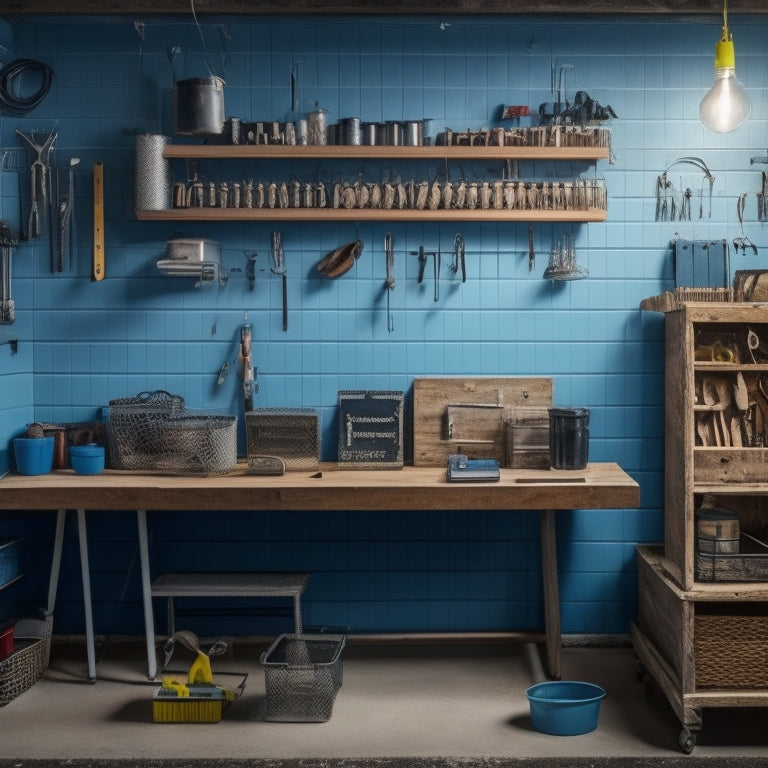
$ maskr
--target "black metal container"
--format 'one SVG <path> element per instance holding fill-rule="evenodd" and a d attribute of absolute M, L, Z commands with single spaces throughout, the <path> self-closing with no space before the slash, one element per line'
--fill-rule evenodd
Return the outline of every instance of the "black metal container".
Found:
<path fill-rule="evenodd" d="M 549 412 L 549 428 L 550 464 L 553 469 L 570 470 L 577 470 L 587 467 L 589 450 L 589 425 L 590 411 L 585 408 L 564 409 L 560 408 L 551 408 Z"/>

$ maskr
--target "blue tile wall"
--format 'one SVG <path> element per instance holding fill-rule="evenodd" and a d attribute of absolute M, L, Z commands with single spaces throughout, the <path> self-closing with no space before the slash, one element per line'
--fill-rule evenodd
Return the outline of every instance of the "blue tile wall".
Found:
<path fill-rule="evenodd" d="M 270 223 L 201 223 L 194 225 L 137 221 L 133 211 L 135 134 L 173 132 L 173 74 L 167 51 L 179 45 L 173 64 L 176 79 L 207 75 L 199 31 L 189 18 L 150 18 L 139 36 L 131 18 L 23 17 L 0 26 L 3 54 L 43 60 L 55 69 L 52 91 L 26 118 L 0 117 L 2 148 L 19 148 L 16 130 L 58 130 L 54 161 L 61 166 L 76 156 L 76 257 L 64 272 L 52 274 L 48 238 L 19 242 L 13 262 L 17 323 L 0 327 L 0 473 L 11 467 L 10 440 L 31 420 L 71 421 L 97 418 L 110 399 L 158 388 L 183 394 L 189 405 L 240 413 L 237 373 L 216 385 L 221 363 L 231 361 L 245 314 L 254 327 L 253 357 L 260 386 L 256 405 L 317 407 L 323 423 L 323 459 L 334 460 L 336 392 L 348 388 L 410 390 L 415 375 L 552 375 L 556 404 L 591 408 L 591 460 L 619 462 L 641 485 L 641 507 L 557 515 L 564 632 L 625 633 L 636 610 L 635 544 L 663 536 L 663 318 L 639 311 L 639 300 L 674 286 L 668 243 L 675 237 L 732 239 L 740 233 L 735 204 L 740 192 L 749 193 L 744 233 L 761 248 L 759 257 L 732 254 L 731 269 L 763 267 L 766 236 L 754 206 L 763 167 L 749 160 L 766 152 L 768 116 L 765 43 L 768 18 L 730 16 L 739 75 L 753 103 L 749 124 L 724 137 L 709 132 L 698 122 L 697 104 L 710 82 L 720 19 L 678 18 L 418 17 L 251 17 L 224 20 L 204 19 L 201 29 L 212 66 L 226 81 L 227 114 L 255 120 L 285 120 L 320 105 L 332 120 L 355 115 L 371 121 L 432 118 L 432 132 L 495 126 L 501 104 L 528 104 L 535 113 L 562 81 L 567 97 L 582 89 L 620 116 L 611 122 L 613 163 L 521 163 L 523 176 L 594 175 L 604 178 L 610 195 L 607 223 L 534 225 L 535 267 L 529 271 L 527 223 L 294 223 L 281 226 L 288 270 L 288 331 L 282 331 L 280 281 L 270 273 Z M 367 513 L 218 515 L 213 533 L 210 515 L 165 513 L 151 516 L 154 561 L 159 569 L 191 566 L 310 570 L 312 576 L 305 603 L 305 624 L 365 631 L 539 629 L 543 618 L 536 514 L 514 511 L 503 514 L 435 511 L 424 515 Z M 90 517 L 96 632 L 141 633 L 134 515 L 129 512 Z M 0 594 L 0 618 L 39 605 L 45 590 L 54 516 L 15 514 L 0 519 L 0 530 L 25 536 L 28 578 Z M 221 288 L 161 277 L 153 266 L 170 236 L 180 233 L 219 240 L 229 281 Z M 197 631 L 255 634 L 282 632 L 291 620 L 285 604 L 232 602 L 228 618 L 215 617 L 215 606 L 181 605 L 187 626 Z M 692 154 L 705 160 L 716 178 L 711 197 L 691 167 L 676 166 L 675 180 L 694 189 L 692 221 L 655 222 L 654 180 L 674 159 Z M 440 164 L 404 169 L 394 162 L 261 165 L 259 174 L 371 175 L 417 173 L 431 179 L 443 170 Z M 90 281 L 91 170 L 97 161 L 105 163 L 107 278 L 98 284 Z M 82 604 L 74 532 L 68 527 L 55 631 L 82 632 Z M 417 283 L 419 245 L 448 253 L 459 230 L 467 243 L 467 283 L 453 279 L 445 256 L 436 302 L 431 280 Z M 566 285 L 542 280 L 550 249 L 560 234 L 571 234 L 590 278 Z M 358 236 L 366 247 L 353 272 L 334 282 L 318 279 L 313 265 L 329 250 Z M 5 165 L 0 177 L 2 217 L 19 227 L 19 173 Z M 391 296 L 394 330 L 387 330 L 383 237 L 389 231 L 395 240 L 397 285 Z M 245 275 L 247 254 L 257 253 L 254 290 Z M 488 170 L 465 163 L 459 171 L 470 178 Z M 291 72 L 298 75 L 292 104 Z M 5 340 L 19 339 L 15 355 Z"/>

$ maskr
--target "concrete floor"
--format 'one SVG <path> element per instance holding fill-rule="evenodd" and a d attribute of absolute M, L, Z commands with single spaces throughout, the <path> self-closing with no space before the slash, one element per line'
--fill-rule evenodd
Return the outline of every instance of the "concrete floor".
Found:
<path fill-rule="evenodd" d="M 535 645 L 494 643 L 384 644 L 357 643 L 352 637 L 344 652 L 344 680 L 330 720 L 324 723 L 272 723 L 261 720 L 265 675 L 259 659 L 265 645 L 237 641 L 226 656 L 213 659 L 214 682 L 234 687 L 247 672 L 247 683 L 243 695 L 225 710 L 223 722 L 215 724 L 161 724 L 152 722 L 152 696 L 157 684 L 147 680 L 141 640 L 111 640 L 101 645 L 96 683 L 85 681 L 85 647 L 80 641 L 55 639 L 49 668 L 38 683 L 0 710 L 1 753 L 4 760 L 103 759 L 268 759 L 399 757 L 423 758 L 562 757 L 683 757 L 676 743 L 681 726 L 656 687 L 636 681 L 634 652 L 629 647 L 566 647 L 563 651 L 563 678 L 595 682 L 607 690 L 596 731 L 579 736 L 561 737 L 540 734 L 531 726 L 525 688 L 543 678 Z M 765 728 L 765 710 L 706 710 L 695 756 L 727 759 L 764 757 L 768 765 L 768 734 Z M 182 650 L 175 655 L 170 668 L 185 673 L 192 654 Z"/>

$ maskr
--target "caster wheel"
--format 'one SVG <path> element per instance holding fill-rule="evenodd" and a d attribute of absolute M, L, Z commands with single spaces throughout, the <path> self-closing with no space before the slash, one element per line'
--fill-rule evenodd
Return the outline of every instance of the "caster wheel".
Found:
<path fill-rule="evenodd" d="M 684 754 L 689 755 L 693 752 L 696 744 L 696 735 L 684 728 L 681 731 L 678 738 L 678 742 L 681 749 Z"/>

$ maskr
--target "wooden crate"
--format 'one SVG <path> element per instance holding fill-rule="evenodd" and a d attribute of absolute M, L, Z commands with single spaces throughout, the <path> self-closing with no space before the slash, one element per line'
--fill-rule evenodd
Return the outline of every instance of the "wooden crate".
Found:
<path fill-rule="evenodd" d="M 506 446 L 504 421 L 506 413 L 511 413 L 510 409 L 524 407 L 551 407 L 553 395 L 552 379 L 544 377 L 432 377 L 414 379 L 414 458 L 414 466 L 445 466 L 450 454 L 463 453 L 473 458 L 493 458 L 505 464 Z M 477 430 L 473 430 L 471 424 L 472 414 L 476 417 Z M 449 409 L 455 425 L 449 430 Z M 456 438 L 456 418 L 460 421 L 458 434 Z"/>
<path fill-rule="evenodd" d="M 506 467 L 513 468 L 548 469 L 550 465 L 549 428 L 549 407 L 514 407 L 506 411 L 505 418 L 506 456 Z"/>

